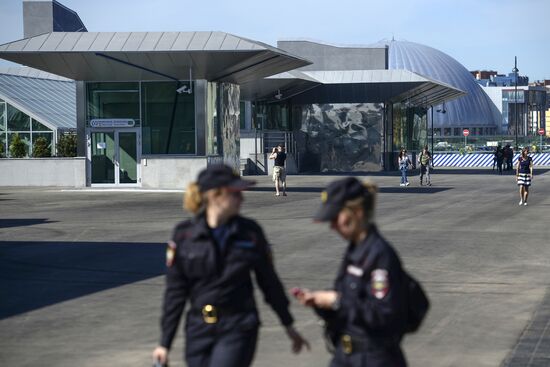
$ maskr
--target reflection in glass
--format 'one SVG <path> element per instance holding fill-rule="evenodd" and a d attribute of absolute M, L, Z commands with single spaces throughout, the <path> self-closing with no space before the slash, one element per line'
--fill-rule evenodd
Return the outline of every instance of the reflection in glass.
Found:
<path fill-rule="evenodd" d="M 95 132 L 91 134 L 92 145 L 91 148 L 91 158 L 92 184 L 114 184 L 115 182 L 114 168 L 115 154 L 115 147 L 114 132 Z"/>
<path fill-rule="evenodd" d="M 8 131 L 30 131 L 30 117 L 26 114 L 22 112 L 8 104 L 7 107 L 7 123 Z"/>
<path fill-rule="evenodd" d="M 143 82 L 141 87 L 143 124 L 142 135 L 142 150 L 144 154 L 195 154 L 195 118 L 194 95 L 185 93 L 180 94 L 176 92 L 178 84 L 174 82 Z"/>
<path fill-rule="evenodd" d="M 104 82 L 100 83 L 87 83 L 88 101 L 88 119 L 101 119 L 118 118 L 139 120 L 140 116 L 139 105 L 139 84 L 135 82 L 123 83 L 109 83 Z"/>
<path fill-rule="evenodd" d="M 206 137 L 207 141 L 206 146 L 206 155 L 219 155 L 218 146 L 218 119 L 217 114 L 218 92 L 218 87 L 217 83 L 210 83 L 210 81 L 207 85 L 207 112 Z"/>
<path fill-rule="evenodd" d="M 32 128 L 33 132 L 36 131 L 53 131 L 41 123 L 34 119 L 32 119 Z"/>
<path fill-rule="evenodd" d="M 136 136 L 136 132 L 119 132 L 119 183 L 137 183 L 137 157 Z"/>
<path fill-rule="evenodd" d="M 6 104 L 1 102 L 0 103 L 0 131 L 5 131 L 6 129 Z"/>

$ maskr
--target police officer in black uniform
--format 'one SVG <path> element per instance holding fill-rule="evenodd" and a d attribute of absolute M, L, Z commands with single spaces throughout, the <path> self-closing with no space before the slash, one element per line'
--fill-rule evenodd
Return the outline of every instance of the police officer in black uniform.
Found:
<path fill-rule="evenodd" d="M 361 366 L 376 367 L 401 367 L 407 365 L 399 343 L 404 333 L 407 311 L 405 303 L 406 292 L 404 288 L 403 271 L 398 255 L 390 245 L 380 234 L 372 222 L 375 203 L 376 185 L 362 182 L 350 177 L 332 182 L 322 194 L 323 204 L 315 217 L 316 221 L 330 222 L 330 227 L 349 243 L 332 291 L 320 291 L 296 290 L 294 295 L 302 304 L 312 307 L 326 322 L 327 334 L 334 346 L 334 356 L 330 367 L 357 367 Z"/>
<path fill-rule="evenodd" d="M 167 364 L 169 350 L 177 330 L 186 301 L 191 304 L 186 317 L 185 338 L 185 358 L 189 367 L 245 367 L 251 364 L 255 350 L 260 322 L 254 298 L 251 276 L 253 271 L 266 300 L 274 310 L 292 342 L 293 351 L 297 353 L 305 346 L 309 348 L 308 344 L 292 326 L 293 319 L 289 311 L 289 303 L 282 284 L 275 271 L 270 248 L 260 226 L 252 220 L 239 216 L 239 210 L 243 200 L 242 191 L 254 182 L 241 179 L 230 167 L 223 165 L 214 165 L 201 172 L 196 183 L 189 184 L 184 201 L 184 207 L 194 213 L 195 217 L 177 225 L 167 248 L 167 265 L 166 286 L 161 324 L 162 333 L 160 344 L 153 352 L 154 361 Z"/>

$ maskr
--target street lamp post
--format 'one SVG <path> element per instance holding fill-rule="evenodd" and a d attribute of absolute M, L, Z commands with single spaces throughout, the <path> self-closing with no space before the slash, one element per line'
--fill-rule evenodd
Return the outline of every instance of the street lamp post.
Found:
<path fill-rule="evenodd" d="M 518 146 L 518 128 L 519 120 L 518 99 L 517 89 L 518 83 L 518 74 L 519 70 L 517 67 L 517 56 L 515 56 L 515 65 L 512 71 L 514 72 L 515 76 L 515 96 L 514 100 L 515 114 L 515 149 L 517 152 Z"/>

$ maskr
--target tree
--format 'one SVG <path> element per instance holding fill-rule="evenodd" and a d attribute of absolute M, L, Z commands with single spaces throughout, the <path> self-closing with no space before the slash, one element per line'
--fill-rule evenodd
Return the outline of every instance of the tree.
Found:
<path fill-rule="evenodd" d="M 57 144 L 58 156 L 63 157 L 76 157 L 77 153 L 77 139 L 76 135 L 72 134 L 63 134 L 60 138 Z"/>
<path fill-rule="evenodd" d="M 9 147 L 10 155 L 13 158 L 22 158 L 26 156 L 26 145 L 22 139 L 20 138 L 19 134 L 15 133 L 13 137 Z"/>
<path fill-rule="evenodd" d="M 47 140 L 45 137 L 39 137 L 36 139 L 34 139 L 33 144 L 33 149 L 32 153 L 33 157 L 38 157 L 36 158 L 45 157 L 50 157 L 51 155 L 51 150 Z"/>

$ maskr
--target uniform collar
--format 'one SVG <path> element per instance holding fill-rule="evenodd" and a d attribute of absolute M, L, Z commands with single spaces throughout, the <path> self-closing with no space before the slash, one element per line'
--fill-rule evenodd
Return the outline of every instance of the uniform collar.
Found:
<path fill-rule="evenodd" d="M 194 218 L 192 237 L 194 239 L 198 239 L 202 237 L 211 237 L 210 229 L 207 223 L 205 214 L 202 213 Z M 236 216 L 229 220 L 230 221 L 226 224 L 228 227 L 228 237 L 229 237 L 239 232 L 239 219 L 238 221 L 239 216 Z"/>
<path fill-rule="evenodd" d="M 378 231 L 375 225 L 370 225 L 368 229 L 368 233 L 366 238 L 357 245 L 349 244 L 347 255 L 348 260 L 352 263 L 357 264 L 361 263 L 364 260 L 373 244 L 379 237 Z"/>

